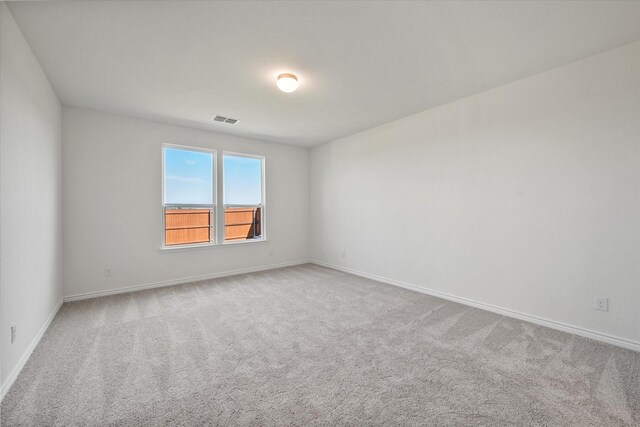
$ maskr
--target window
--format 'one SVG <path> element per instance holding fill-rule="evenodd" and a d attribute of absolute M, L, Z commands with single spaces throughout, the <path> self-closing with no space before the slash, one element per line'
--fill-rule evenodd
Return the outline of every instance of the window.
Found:
<path fill-rule="evenodd" d="M 163 186 L 163 247 L 208 246 L 218 243 L 233 243 L 265 240 L 264 164 L 265 160 L 263 156 L 233 153 L 225 153 L 219 159 L 214 150 L 165 144 L 162 148 Z M 224 209 L 215 209 L 223 204 Z"/>
<path fill-rule="evenodd" d="M 215 244 L 215 206 L 214 179 L 215 152 L 211 150 L 165 145 L 163 149 L 163 200 L 164 246 L 204 244 Z"/>
<path fill-rule="evenodd" d="M 232 242 L 263 239 L 264 233 L 264 189 L 263 185 L 264 157 L 230 153 L 225 153 L 223 157 L 224 209 L 224 242 Z"/>

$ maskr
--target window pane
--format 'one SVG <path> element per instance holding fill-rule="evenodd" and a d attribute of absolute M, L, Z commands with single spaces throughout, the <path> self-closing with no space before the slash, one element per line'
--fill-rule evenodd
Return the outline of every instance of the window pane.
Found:
<path fill-rule="evenodd" d="M 244 240 L 257 239 L 261 238 L 261 213 L 262 209 L 259 207 L 225 207 L 224 220 L 225 218 L 225 240 Z"/>
<path fill-rule="evenodd" d="M 229 155 L 223 155 L 224 210 L 224 241 L 233 241 L 261 239 L 263 226 L 262 173 L 263 159 L 257 158 Z"/>
<path fill-rule="evenodd" d="M 182 204 L 213 205 L 213 153 L 164 147 L 164 204 L 180 205 Z"/>
<path fill-rule="evenodd" d="M 192 244 L 210 242 L 212 239 L 212 229 L 211 225 L 212 209 L 165 208 L 165 246 L 188 244 Z"/>
<path fill-rule="evenodd" d="M 223 178 L 224 182 L 224 205 L 258 205 L 262 203 L 262 160 L 260 159 L 229 155 L 224 155 L 223 160 L 224 174 Z"/>

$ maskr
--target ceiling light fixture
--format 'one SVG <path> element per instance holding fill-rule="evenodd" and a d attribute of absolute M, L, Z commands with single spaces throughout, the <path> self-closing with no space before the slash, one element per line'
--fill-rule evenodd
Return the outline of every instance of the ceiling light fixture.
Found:
<path fill-rule="evenodd" d="M 299 84 L 296 76 L 289 73 L 279 74 L 277 80 L 277 87 L 282 91 L 286 93 L 290 93 L 295 91 L 298 87 Z"/>

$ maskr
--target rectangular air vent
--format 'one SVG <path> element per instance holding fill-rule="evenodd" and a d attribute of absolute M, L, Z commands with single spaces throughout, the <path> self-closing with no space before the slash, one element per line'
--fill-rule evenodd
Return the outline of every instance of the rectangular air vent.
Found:
<path fill-rule="evenodd" d="M 213 119 L 213 121 L 218 122 L 225 123 L 233 125 L 237 124 L 239 121 L 239 120 L 231 118 L 229 118 L 217 115 Z"/>

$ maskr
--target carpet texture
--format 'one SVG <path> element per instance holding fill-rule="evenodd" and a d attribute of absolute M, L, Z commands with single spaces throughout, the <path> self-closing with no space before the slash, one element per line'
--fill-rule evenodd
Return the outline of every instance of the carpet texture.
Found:
<path fill-rule="evenodd" d="M 581 426 L 640 425 L 640 354 L 455 303 L 313 265 L 293 267 L 64 304 L 1 406 L 2 426 L 80 426 L 332 425 L 568 425 Z"/>

